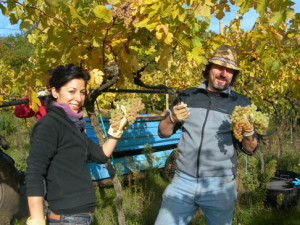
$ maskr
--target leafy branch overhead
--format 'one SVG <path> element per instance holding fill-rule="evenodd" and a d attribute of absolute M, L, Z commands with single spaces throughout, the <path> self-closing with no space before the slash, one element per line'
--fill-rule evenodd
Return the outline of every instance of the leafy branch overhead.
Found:
<path fill-rule="evenodd" d="M 299 14 L 295 14 L 293 8 L 294 2 L 290 0 L 259 1 L 253 0 L 203 0 L 199 1 L 171 0 L 148 0 L 144 1 L 136 0 L 125 1 L 121 0 L 109 0 L 105 1 L 61 0 L 54 1 L 43 0 L 6 1 L 0 0 L 0 7 L 3 15 L 8 16 L 12 24 L 20 22 L 20 28 L 28 31 L 28 39 L 33 46 L 34 55 L 30 60 L 30 66 L 23 67 L 14 74 L 15 84 L 13 92 L 18 97 L 38 91 L 48 81 L 46 72 L 50 66 L 56 66 L 60 64 L 74 63 L 89 71 L 96 70 L 100 71 L 103 80 L 101 84 L 94 83 L 89 93 L 93 100 L 107 88 L 131 88 L 138 84 L 146 88 L 162 88 L 168 90 L 179 90 L 192 86 L 198 85 L 205 64 L 216 48 L 221 44 L 229 44 L 236 48 L 240 66 L 243 70 L 236 84 L 236 90 L 244 92 L 256 101 L 261 103 L 262 98 L 272 100 L 276 96 L 281 96 L 285 106 L 291 104 L 283 97 L 287 92 L 292 99 L 299 99 L 299 56 L 296 51 L 299 47 Z M 208 31 L 212 16 L 222 19 L 226 13 L 232 10 L 233 5 L 239 9 L 238 14 L 224 30 L 224 34 L 215 34 Z M 252 29 L 245 31 L 239 28 L 243 15 L 251 9 L 255 9 L 259 16 Z M 113 76 L 104 70 L 113 64 L 118 67 L 119 75 Z M 265 108 L 269 108 L 266 102 Z"/>

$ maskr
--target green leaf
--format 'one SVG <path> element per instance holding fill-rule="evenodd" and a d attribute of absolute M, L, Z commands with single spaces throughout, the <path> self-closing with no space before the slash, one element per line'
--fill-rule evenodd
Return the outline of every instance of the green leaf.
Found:
<path fill-rule="evenodd" d="M 102 5 L 100 5 L 96 6 L 93 10 L 93 11 L 96 17 L 102 19 L 107 23 L 111 22 L 112 18 L 112 15 L 110 10 L 106 7 Z"/>
<path fill-rule="evenodd" d="M 282 21 L 282 13 L 280 12 L 275 12 L 271 18 L 270 21 L 270 23 L 276 23 L 274 22 Z"/>
<path fill-rule="evenodd" d="M 266 0 L 260 0 L 257 7 L 256 11 L 261 15 L 259 16 L 263 16 L 265 13 L 267 9 Z"/>
<path fill-rule="evenodd" d="M 2 15 L 7 16 L 8 15 L 7 11 L 8 11 L 0 2 L 0 7 L 2 14 Z"/>
<path fill-rule="evenodd" d="M 249 11 L 249 1 L 241 0 L 237 0 L 237 6 L 240 7 L 239 12 L 241 14 L 243 14 Z"/>
<path fill-rule="evenodd" d="M 17 24 L 18 23 L 18 19 L 17 19 L 15 14 L 13 13 L 12 15 L 11 13 L 10 20 L 11 25 Z"/>
<path fill-rule="evenodd" d="M 45 3 L 51 7 L 58 8 L 60 6 L 61 2 L 61 0 L 54 0 L 56 1 L 52 0 L 45 0 Z"/>
<path fill-rule="evenodd" d="M 26 19 L 22 20 L 22 21 L 20 25 L 20 29 L 29 30 L 33 24 L 33 21 L 31 20 Z"/>
<path fill-rule="evenodd" d="M 268 57 L 262 60 L 263 62 L 264 64 L 265 62 L 265 67 L 266 69 L 270 69 L 273 65 L 274 59 L 272 57 Z"/>
<path fill-rule="evenodd" d="M 274 61 L 271 68 L 272 71 L 276 70 L 280 68 L 280 65 L 278 61 Z"/>
<path fill-rule="evenodd" d="M 192 43 L 193 41 L 193 45 L 194 47 L 198 47 L 202 48 L 201 38 L 200 38 L 197 36 L 194 37 Z"/>
<path fill-rule="evenodd" d="M 197 46 L 198 47 L 194 47 L 192 51 L 187 53 L 187 57 L 188 61 L 192 61 L 193 60 L 197 62 L 199 64 L 206 64 L 207 62 L 206 58 L 205 58 L 203 49 Z"/>
<path fill-rule="evenodd" d="M 88 23 L 83 20 L 81 16 L 77 13 L 76 9 L 71 5 L 66 3 L 64 3 L 65 5 L 69 7 L 71 15 L 75 18 L 79 19 L 81 23 L 85 26 L 88 26 Z"/>
<path fill-rule="evenodd" d="M 194 23 L 194 25 L 192 29 L 192 32 L 195 33 L 199 32 L 199 24 L 198 23 Z"/>
<path fill-rule="evenodd" d="M 16 6 L 15 10 L 16 14 L 16 18 L 19 19 L 21 19 L 23 14 L 22 9 L 22 7 L 18 5 L 19 6 Z"/>
<path fill-rule="evenodd" d="M 78 18 L 80 21 L 84 26 L 88 26 L 88 24 L 84 19 L 83 21 L 82 17 L 78 17 Z"/>
<path fill-rule="evenodd" d="M 215 17 L 220 20 L 225 16 L 224 12 L 222 7 L 216 7 Z"/>
<path fill-rule="evenodd" d="M 168 17 L 172 14 L 172 5 L 170 5 L 163 11 L 162 16 L 163 18 Z"/>

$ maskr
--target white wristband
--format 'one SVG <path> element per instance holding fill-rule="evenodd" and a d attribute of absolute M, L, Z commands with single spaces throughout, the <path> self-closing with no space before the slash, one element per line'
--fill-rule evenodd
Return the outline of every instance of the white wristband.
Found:
<path fill-rule="evenodd" d="M 252 136 L 254 134 L 254 130 L 250 131 L 243 131 L 243 136 L 245 137 Z"/>

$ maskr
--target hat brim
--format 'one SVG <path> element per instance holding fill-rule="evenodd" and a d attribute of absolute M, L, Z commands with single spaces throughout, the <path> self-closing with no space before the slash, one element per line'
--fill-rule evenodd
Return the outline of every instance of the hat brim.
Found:
<path fill-rule="evenodd" d="M 211 63 L 226 67 L 234 70 L 241 71 L 242 69 L 235 66 L 236 65 L 231 64 L 231 63 L 216 59 L 209 59 L 208 61 Z"/>

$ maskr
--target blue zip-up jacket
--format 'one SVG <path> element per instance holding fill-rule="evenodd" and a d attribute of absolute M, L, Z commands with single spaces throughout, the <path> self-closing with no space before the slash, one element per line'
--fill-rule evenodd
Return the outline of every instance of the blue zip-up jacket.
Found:
<path fill-rule="evenodd" d="M 231 86 L 222 92 L 209 92 L 206 88 L 206 83 L 202 83 L 200 86 L 187 89 L 179 93 L 178 99 L 174 101 L 174 105 L 180 102 L 184 102 L 188 106 L 190 113 L 188 118 L 174 128 L 174 132 L 181 127 L 182 131 L 181 137 L 178 146 L 177 168 L 182 171 L 194 177 L 217 177 L 231 175 L 235 175 L 237 168 L 237 155 L 236 146 L 246 154 L 252 155 L 254 153 L 247 153 L 242 147 L 241 143 L 234 138 L 230 126 L 230 117 L 236 105 L 245 106 L 251 104 L 249 100 L 244 96 L 233 91 Z"/>

